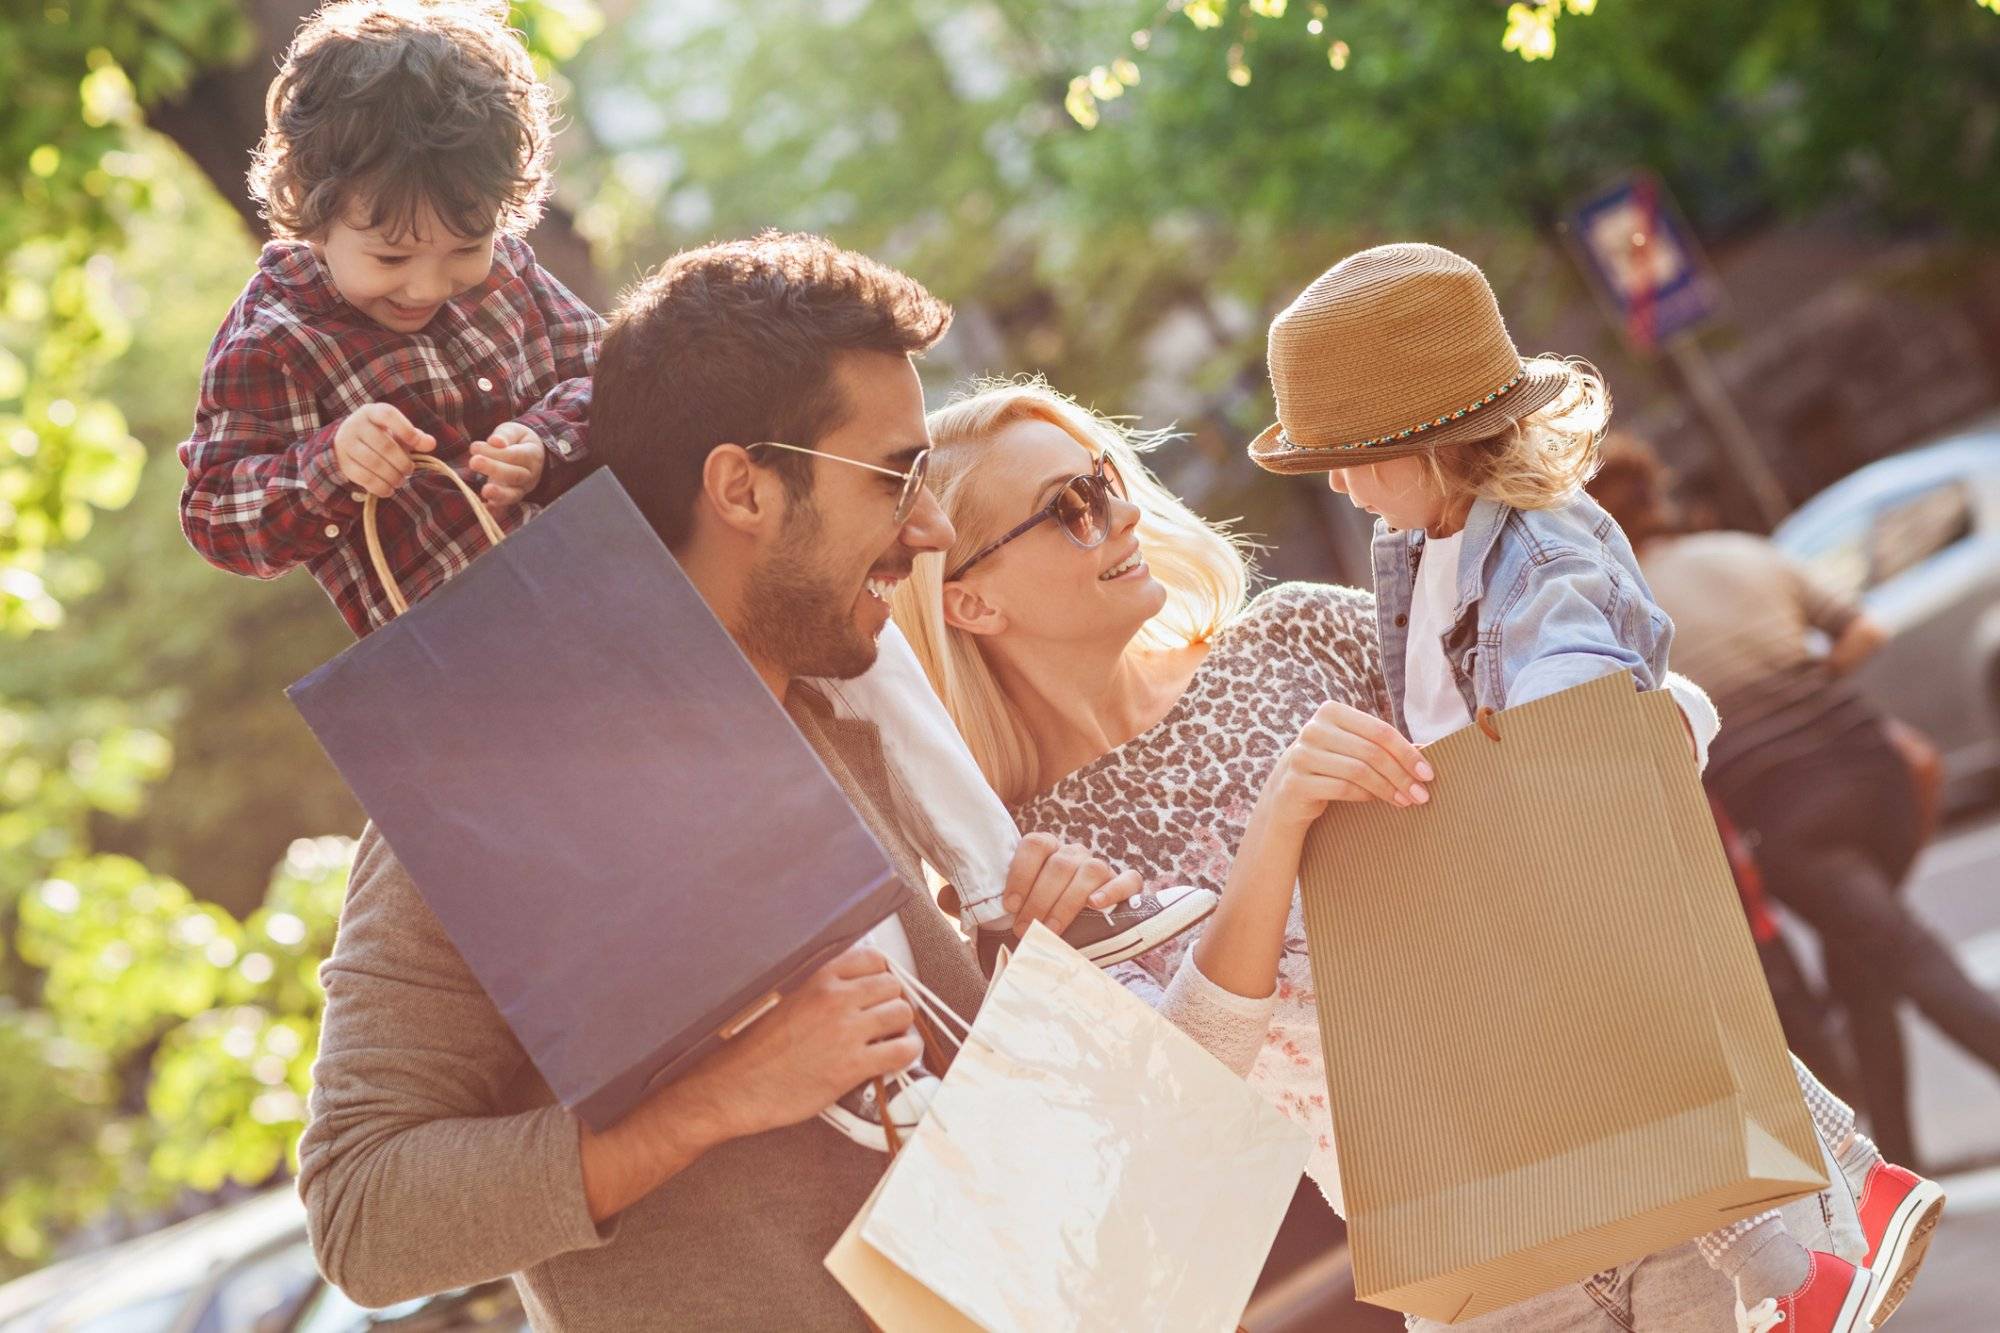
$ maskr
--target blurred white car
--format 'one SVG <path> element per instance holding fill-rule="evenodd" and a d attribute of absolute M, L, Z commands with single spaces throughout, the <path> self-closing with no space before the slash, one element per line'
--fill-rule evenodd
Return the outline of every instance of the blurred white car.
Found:
<path fill-rule="evenodd" d="M 1883 710 L 1923 730 L 1944 753 L 1947 807 L 1961 808 L 2000 796 L 2000 417 L 1993 417 L 1938 442 L 1879 460 L 1823 490 L 1783 522 L 1772 540 L 1861 602 L 1892 634 L 1889 642 L 1855 674 L 1857 682 Z"/>
<path fill-rule="evenodd" d="M 349 1333 L 393 1329 L 416 1333 L 524 1333 L 528 1326 L 511 1283 L 503 1280 L 375 1311 L 357 1306 L 319 1277 L 310 1247 L 303 1208 L 293 1189 L 282 1186 L 252 1198 L 222 1206 L 175 1226 L 45 1268 L 0 1288 L 0 1333 Z"/>

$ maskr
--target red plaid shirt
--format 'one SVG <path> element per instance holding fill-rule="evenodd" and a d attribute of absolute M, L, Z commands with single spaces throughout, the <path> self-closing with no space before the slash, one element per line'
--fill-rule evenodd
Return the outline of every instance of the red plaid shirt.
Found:
<path fill-rule="evenodd" d="M 192 436 L 178 450 L 189 475 L 181 499 L 182 531 L 204 557 L 222 569 L 258 578 L 274 578 L 303 563 L 359 636 L 386 622 L 392 613 L 365 550 L 360 519 L 364 493 L 341 476 L 332 445 L 339 423 L 368 402 L 390 402 L 437 441 L 437 457 L 465 472 L 472 445 L 509 420 L 533 429 L 548 449 L 544 477 L 528 500 L 501 515 L 502 526 L 514 528 L 582 475 L 592 370 L 604 321 L 539 267 L 525 242 L 501 236 L 487 280 L 445 304 L 421 332 L 406 335 L 385 328 L 343 301 L 322 263 L 303 242 L 272 242 L 209 349 Z M 486 545 L 469 507 L 446 478 L 419 473 L 379 506 L 379 529 L 387 561 L 412 603 L 462 569 Z"/>

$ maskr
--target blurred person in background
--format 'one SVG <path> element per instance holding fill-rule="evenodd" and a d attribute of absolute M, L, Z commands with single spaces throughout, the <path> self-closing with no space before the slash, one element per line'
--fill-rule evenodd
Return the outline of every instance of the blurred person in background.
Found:
<path fill-rule="evenodd" d="M 1614 434 L 1590 491 L 1627 532 L 1657 600 L 1676 623 L 1672 666 L 1708 691 L 1724 720 L 1705 777 L 1711 795 L 1749 843 L 1766 890 L 1819 933 L 1833 997 L 1845 1008 L 1864 1103 L 1882 1153 L 1894 1162 L 1917 1163 L 1909 1116 L 1904 1045 L 1896 1008 L 1907 997 L 1944 1033 L 2000 1074 L 2000 1003 L 1967 975 L 1948 948 L 1912 914 L 1897 892 L 1929 832 L 1922 772 L 1912 764 L 1909 742 L 1846 678 L 1888 638 L 1881 625 L 1764 537 L 1742 532 L 1688 532 L 1671 503 L 1672 475 L 1644 441 Z"/>

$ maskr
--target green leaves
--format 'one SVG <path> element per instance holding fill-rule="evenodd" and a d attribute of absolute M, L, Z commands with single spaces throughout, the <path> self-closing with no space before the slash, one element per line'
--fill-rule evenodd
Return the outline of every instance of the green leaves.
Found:
<path fill-rule="evenodd" d="M 1127 87 L 1137 85 L 1141 76 L 1137 65 L 1129 59 L 1121 58 L 1108 65 L 1095 65 L 1087 74 L 1074 77 L 1069 83 L 1064 105 L 1070 116 L 1086 129 L 1093 128 L 1099 121 L 1099 104 L 1122 96 Z"/>
<path fill-rule="evenodd" d="M 1197 29 L 1208 30 L 1220 27 L 1227 10 L 1227 0 L 1188 0 L 1181 10 L 1185 16 Z"/>
<path fill-rule="evenodd" d="M 61 1036 L 51 1015 L 0 1000 L 0 1176 L 8 1185 L 0 1194 L 0 1273 L 18 1261 L 39 1258 L 45 1251 L 49 1233 L 90 1221 L 120 1191 L 138 1192 L 138 1174 L 130 1170 L 133 1131 L 121 1122 L 115 1110 L 116 1081 L 101 1053 Z"/>
<path fill-rule="evenodd" d="M 197 1190 L 212 1191 L 229 1182 L 260 1184 L 292 1158 L 295 1142 L 304 1125 L 312 1059 L 317 1043 L 317 1021 L 303 1016 L 281 1017 L 261 1008 L 244 1005 L 205 1012 L 168 1034 L 154 1059 L 147 1099 L 155 1143 L 149 1164 L 156 1179 L 176 1181 Z"/>
<path fill-rule="evenodd" d="M 201 895 L 246 898 L 276 849 L 258 844 L 274 828 L 352 827 L 353 807 L 330 772 L 297 773 L 301 753 L 319 757 L 274 688 L 342 639 L 312 586 L 229 588 L 185 549 L 173 522 L 173 441 L 186 429 L 200 354 L 228 297 L 255 259 L 235 218 L 144 124 L 146 109 L 190 90 L 203 72 L 241 65 L 259 49 L 241 0 L 27 0 L 0 15 L 0 640 L 38 634 L 38 654 L 0 649 L 0 1171 L 0 1267 L 44 1253 L 51 1237 L 115 1204 L 139 1204 L 184 1187 L 260 1181 L 282 1164 L 299 1129 L 321 998 L 316 967 L 330 948 L 351 848 L 337 839 L 295 843 L 272 878 L 264 902 L 243 921 Z M 603 25 L 593 0 L 520 0 L 511 12 L 546 75 Z M 164 730 L 183 701 L 203 711 L 191 781 L 156 787 L 174 757 Z M 111 615 L 88 627 L 63 624 L 65 607 L 108 580 Z M 99 517 L 131 504 L 140 485 L 159 519 L 122 520 L 108 554 Z M 187 884 L 103 845 L 153 854 L 165 842 L 191 870 Z M 147 478 L 145 437 L 162 469 Z"/>
<path fill-rule="evenodd" d="M 240 954 L 240 928 L 221 908 L 194 902 L 182 884 L 149 874 L 139 863 L 123 856 L 99 855 L 66 863 L 59 874 L 42 882 L 20 902 L 17 947 L 23 960 L 44 970 L 43 1001 L 68 1035 L 118 1060 L 158 1038 L 167 1027 L 200 1014 L 218 1002 L 226 972 Z"/>
<path fill-rule="evenodd" d="M 551 66 L 572 59 L 588 39 L 598 34 L 603 26 L 603 15 L 594 0 L 516 0 L 511 9 L 511 19 L 541 63 Z"/>
<path fill-rule="evenodd" d="M 1597 0 L 1537 0 L 1536 4 L 1514 3 L 1508 7 L 1502 47 L 1521 56 L 1524 61 L 1552 58 L 1556 49 L 1556 25 L 1562 14 L 1587 15 L 1594 12 Z"/>
<path fill-rule="evenodd" d="M 0 1213 L 0 1247 L 22 1258 L 41 1254 L 50 1231 L 82 1220 L 117 1199 L 134 1202 L 186 1188 L 210 1192 L 227 1182 L 259 1184 L 290 1160 L 303 1123 L 323 996 L 316 969 L 331 948 L 353 844 L 342 838 L 296 841 L 274 874 L 265 903 L 244 923 L 126 857 L 99 854 L 69 861 L 20 900 L 17 937 L 23 960 L 44 970 L 41 1011 L 21 1011 L 0 1001 L 0 1171 L 10 1182 Z M 116 1113 L 119 1069 L 137 1063 L 147 1114 L 137 1119 Z"/>
<path fill-rule="evenodd" d="M 1509 5 L 1499 47 L 1530 62 L 1552 58 L 1556 49 L 1556 24 L 1563 15 L 1586 16 L 1595 12 L 1597 0 L 1533 0 Z M 1253 42 L 1260 28 L 1285 18 L 1292 11 L 1288 0 L 1241 0 L 1235 9 L 1235 38 L 1225 50 L 1222 66 L 1226 81 L 1239 88 L 1249 87 L 1256 72 L 1250 57 Z M 1153 25 L 1131 35 L 1134 48 L 1142 52 L 1152 49 L 1155 36 L 1177 11 L 1199 32 L 1219 31 L 1232 16 L 1231 0 L 1179 0 L 1167 7 Z M 1110 99 L 1094 86 L 1092 76 L 1106 67 L 1097 65 L 1091 74 L 1071 79 L 1063 104 L 1071 119 L 1086 130 L 1095 128 L 1101 120 L 1100 103 Z M 1310 0 L 1302 27 L 1315 40 L 1326 36 L 1329 12 L 1324 0 Z M 1324 41 L 1326 63 L 1334 72 L 1346 69 L 1354 50 L 1346 39 L 1335 37 Z M 1454 13 L 1445 20 L 1455 24 L 1465 21 Z M 2000 0 L 1978 0 L 1998 5 Z"/>

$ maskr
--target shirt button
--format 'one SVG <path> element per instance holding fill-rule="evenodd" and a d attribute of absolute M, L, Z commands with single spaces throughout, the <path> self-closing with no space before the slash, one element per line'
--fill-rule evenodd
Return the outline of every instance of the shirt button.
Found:
<path fill-rule="evenodd" d="M 483 392 L 491 392 L 494 386 L 492 381 L 487 377 L 481 376 L 476 381 L 477 387 Z"/>
<path fill-rule="evenodd" d="M 1394 622 L 1397 628 L 1401 628 L 1406 627 L 1408 623 L 1408 617 L 1404 614 L 1398 614 L 1395 618 Z"/>
<path fill-rule="evenodd" d="M 357 503 L 365 502 L 367 497 L 365 492 L 357 490 L 351 493 L 350 498 Z"/>
<path fill-rule="evenodd" d="M 335 538 L 339 536 L 341 532 L 341 527 L 337 524 L 329 523 L 324 530 L 324 535 L 329 538 Z"/>

